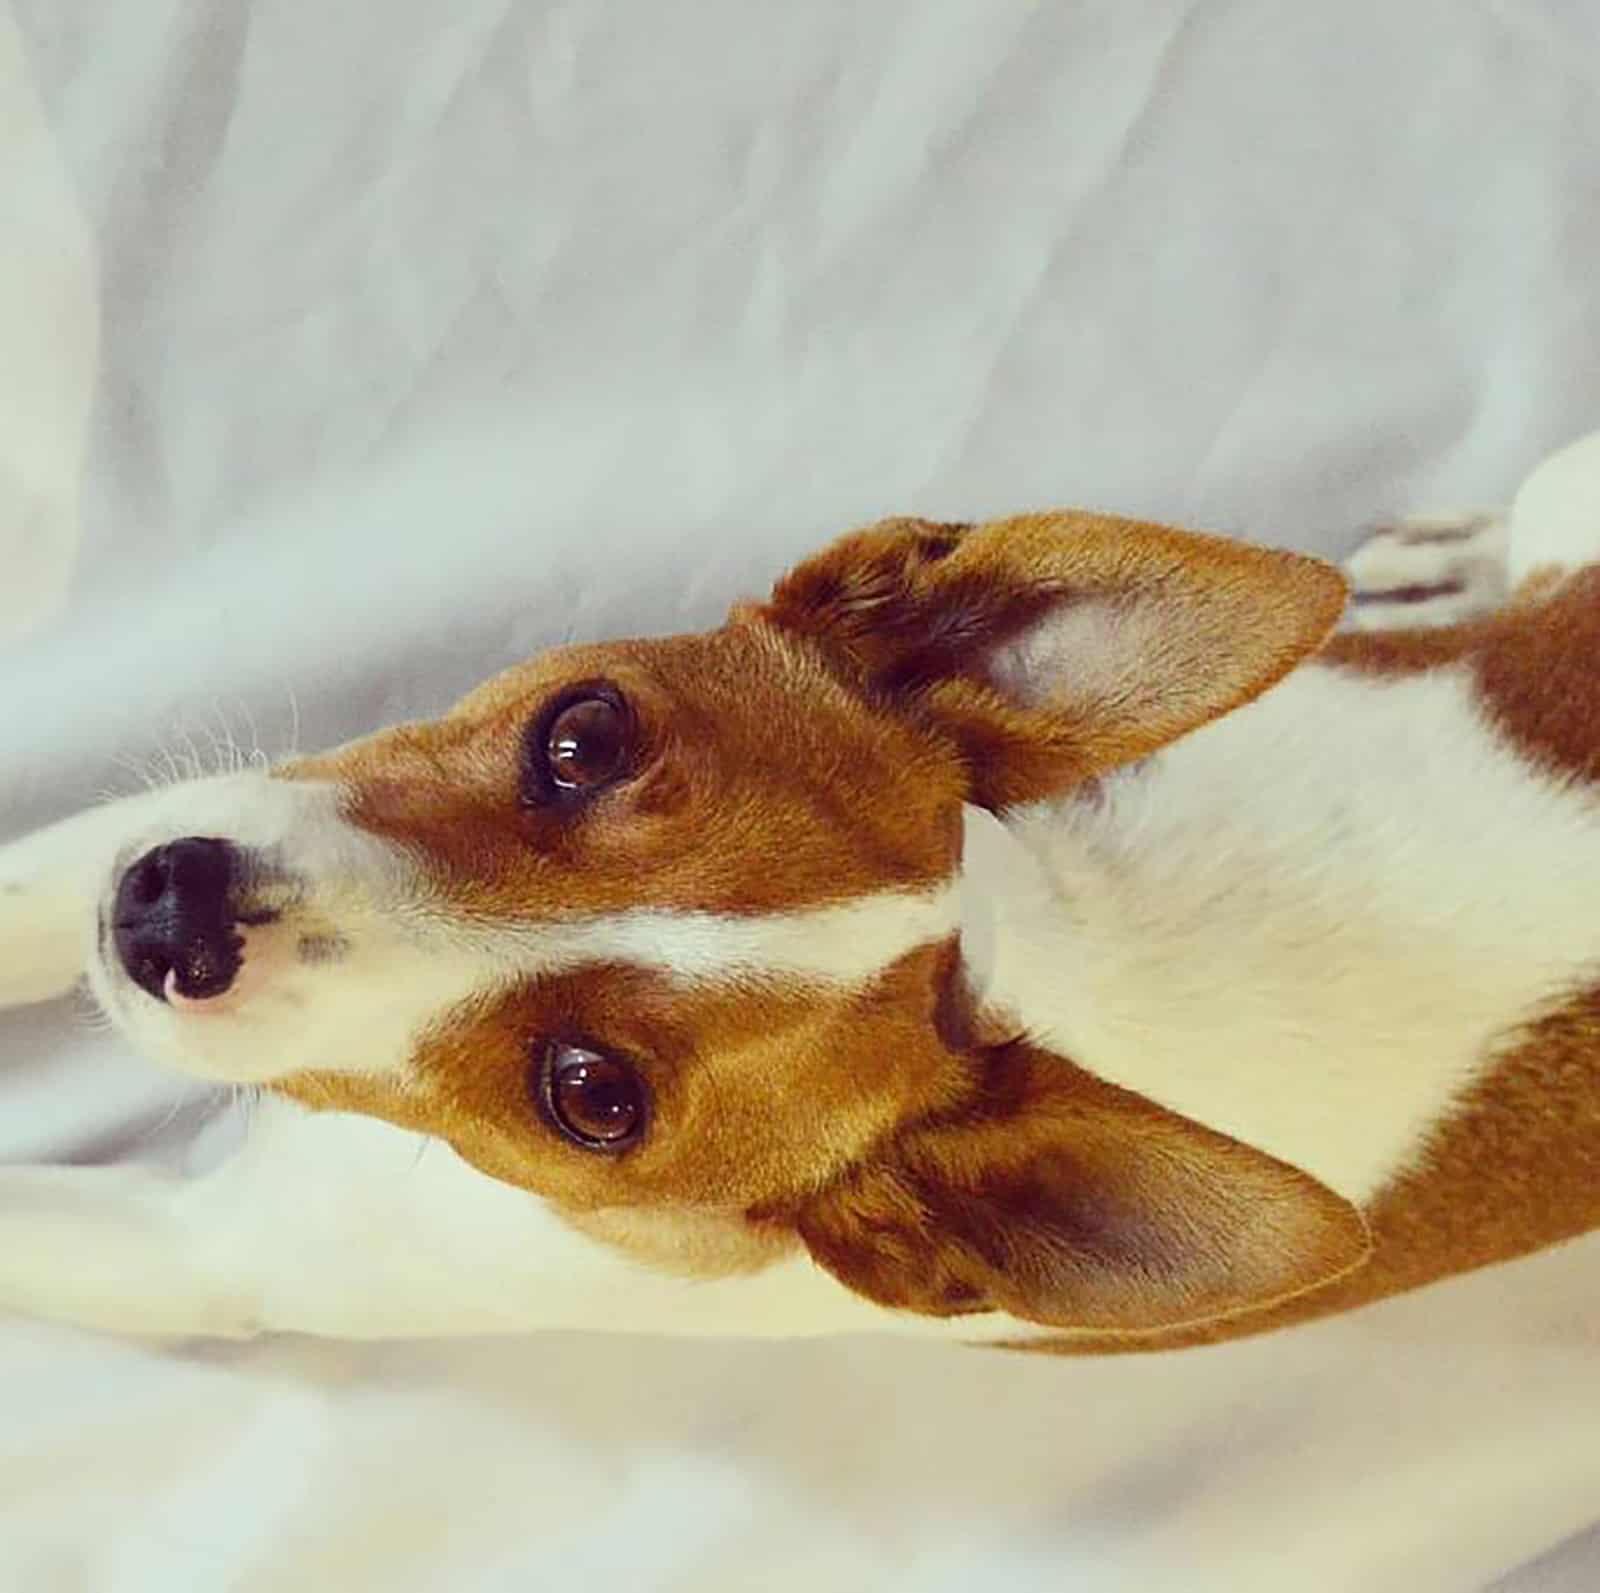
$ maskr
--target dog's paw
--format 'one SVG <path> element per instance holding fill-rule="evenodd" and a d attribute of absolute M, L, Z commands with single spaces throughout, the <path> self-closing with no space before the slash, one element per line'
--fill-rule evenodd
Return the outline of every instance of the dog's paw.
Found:
<path fill-rule="evenodd" d="M 70 989 L 84 969 L 96 894 L 79 866 L 85 853 L 78 838 L 59 825 L 0 845 L 0 1009 L 57 998 Z"/>
<path fill-rule="evenodd" d="M 0 1008 L 25 1005 L 62 996 L 77 979 L 84 965 L 84 909 L 77 901 L 63 902 L 27 884 L 0 877 Z"/>
<path fill-rule="evenodd" d="M 1361 631 L 1423 628 L 1449 625 L 1489 613 L 1507 600 L 1509 584 L 1507 518 L 1502 514 L 1488 512 L 1455 516 L 1414 517 L 1378 527 L 1344 564 L 1353 589 L 1344 622 L 1345 629 Z"/>

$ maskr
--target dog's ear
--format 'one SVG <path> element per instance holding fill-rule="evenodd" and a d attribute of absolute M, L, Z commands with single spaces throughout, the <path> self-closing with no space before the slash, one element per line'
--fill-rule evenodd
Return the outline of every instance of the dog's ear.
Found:
<path fill-rule="evenodd" d="M 904 1133 L 802 1205 L 794 1224 L 817 1262 L 854 1290 L 884 1305 L 938 1316 L 999 1309 L 1022 1319 L 1063 1328 L 1134 1334 L 1177 1328 L 1266 1307 L 1331 1282 L 1364 1262 L 1370 1251 L 1369 1229 L 1355 1207 L 1303 1172 L 1085 1073 L 1058 1057 L 1016 1043 L 989 1054 L 984 1085 L 970 1108 Z"/>
<path fill-rule="evenodd" d="M 1340 574 L 1320 560 L 1086 512 L 1026 515 L 974 526 L 893 519 L 847 536 L 782 579 L 766 606 L 744 612 L 814 639 L 874 694 L 930 715 L 957 739 L 972 772 L 972 801 L 995 808 L 1050 795 L 1144 755 L 1254 697 L 1322 643 L 1338 619 L 1347 589 Z"/>

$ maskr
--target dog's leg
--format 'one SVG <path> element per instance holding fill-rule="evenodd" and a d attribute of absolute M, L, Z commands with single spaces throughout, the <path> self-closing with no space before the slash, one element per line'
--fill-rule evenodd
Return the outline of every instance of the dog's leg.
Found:
<path fill-rule="evenodd" d="M 704 1280 L 650 1268 L 566 1223 L 537 1197 L 476 1172 L 446 1147 L 364 1116 L 313 1112 L 269 1099 L 260 1103 L 243 1148 L 214 1172 L 188 1180 L 139 1168 L 0 1168 L 0 1313 L 11 1311 L 106 1332 L 186 1337 L 240 1337 L 280 1331 L 363 1339 L 564 1330 L 789 1336 L 880 1328 L 885 1314 L 798 1255 L 777 1257 L 765 1271 Z"/>
<path fill-rule="evenodd" d="M 1496 511 L 1451 516 L 1417 517 L 1379 527 L 1344 564 L 1352 589 L 1344 628 L 1361 631 L 1412 629 L 1449 625 L 1483 615 L 1500 606 L 1508 598 L 1508 519 Z"/>
<path fill-rule="evenodd" d="M 505 1277 L 487 1255 L 474 1256 L 473 1228 L 497 1233 L 514 1271 L 529 1234 L 508 1234 L 506 1224 L 541 1210 L 533 1199 L 468 1171 L 446 1150 L 373 1120 L 338 1114 L 313 1114 L 270 1098 L 256 1104 L 242 1148 L 215 1170 L 193 1179 L 137 1166 L 0 1168 L 0 1309 L 104 1331 L 156 1335 L 238 1337 L 276 1330 L 377 1337 L 504 1326 Z"/>
<path fill-rule="evenodd" d="M 0 1309 L 109 1332 L 234 1337 L 249 1335 L 260 1326 L 258 1282 L 252 1275 L 256 1259 L 244 1239 L 232 1258 L 219 1253 L 215 1219 L 222 1214 L 206 1209 L 214 1179 L 187 1180 L 139 1166 L 85 1167 L 0 1167 Z"/>
<path fill-rule="evenodd" d="M 1597 431 L 1544 459 L 1520 486 L 1509 510 L 1410 518 L 1377 528 L 1344 564 L 1353 592 L 1345 623 L 1347 629 L 1364 631 L 1434 627 L 1477 618 L 1510 601 L 1538 601 L 1577 569 L 1600 560 L 1600 435 Z"/>
<path fill-rule="evenodd" d="M 112 1333 L 236 1338 L 276 1330 L 355 1338 L 383 1338 L 670 1322 L 676 1310 L 688 1326 L 711 1332 L 727 1309 L 716 1286 L 652 1274 L 568 1227 L 535 1197 L 475 1172 L 445 1147 L 361 1116 L 313 1113 L 269 1099 L 258 1104 L 244 1147 L 215 1171 L 189 1179 L 138 1167 L 0 1167 L 0 1309 Z"/>
<path fill-rule="evenodd" d="M 65 992 L 84 971 L 94 888 L 88 859 L 99 854 L 97 842 L 106 834 L 106 816 L 115 808 L 95 811 L 0 846 L 0 1008 L 49 999 Z"/>
<path fill-rule="evenodd" d="M 0 1168 L 0 1309 L 114 1333 L 237 1338 L 280 1329 L 354 1338 L 505 1328 L 505 1277 L 487 1256 L 472 1257 L 471 1208 L 459 1222 L 450 1153 L 367 1119 L 299 1114 L 298 1110 L 264 1102 L 242 1149 L 215 1171 L 193 1178 L 135 1166 Z M 506 1239 L 503 1207 L 537 1208 L 534 1200 L 460 1169 L 468 1200 L 481 1193 L 495 1229 Z"/>

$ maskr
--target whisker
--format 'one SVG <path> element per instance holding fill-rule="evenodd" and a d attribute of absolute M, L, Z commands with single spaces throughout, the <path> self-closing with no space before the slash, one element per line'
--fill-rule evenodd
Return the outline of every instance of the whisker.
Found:
<path fill-rule="evenodd" d="M 243 753 L 231 726 L 224 722 L 225 736 L 225 745 L 227 756 L 228 773 L 238 773 L 244 768 L 245 762 Z"/>
<path fill-rule="evenodd" d="M 229 1110 L 239 1112 L 243 1119 L 245 1131 L 248 1132 L 249 1127 L 262 1093 L 261 1086 L 237 1083 L 229 1086 Z"/>
<path fill-rule="evenodd" d="M 173 1102 L 166 1113 L 157 1121 L 147 1126 L 134 1138 L 133 1145 L 141 1146 L 163 1133 L 176 1121 L 184 1110 L 195 1104 L 195 1098 L 179 1096 Z"/>
<path fill-rule="evenodd" d="M 238 766 L 235 755 L 237 750 L 219 699 L 212 699 L 209 713 L 201 727 L 210 748 L 214 771 L 219 776 L 236 772 Z M 221 731 L 214 729 L 211 721 L 214 716 Z"/>
<path fill-rule="evenodd" d="M 262 749 L 258 724 L 247 700 L 240 698 L 238 702 L 238 706 L 245 720 L 251 744 L 251 749 L 247 760 L 250 767 L 266 772 L 270 767 L 271 761 Z"/>
<path fill-rule="evenodd" d="M 105 1011 L 86 986 L 80 983 L 72 992 L 71 1022 L 80 1031 L 99 1035 L 113 1032 L 115 1026 L 110 1014 Z"/>
<path fill-rule="evenodd" d="M 125 752 L 116 755 L 113 762 L 136 779 L 148 790 L 161 789 L 162 782 L 150 759 L 139 757 L 131 753 Z"/>
<path fill-rule="evenodd" d="M 186 753 L 187 779 L 198 779 L 204 774 L 204 766 L 192 735 L 180 726 L 178 733 L 181 735 Z"/>

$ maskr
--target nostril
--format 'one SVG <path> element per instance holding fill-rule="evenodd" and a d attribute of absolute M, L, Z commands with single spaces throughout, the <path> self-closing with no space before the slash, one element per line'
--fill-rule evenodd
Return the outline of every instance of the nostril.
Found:
<path fill-rule="evenodd" d="M 131 958 L 125 959 L 130 976 L 144 989 L 154 994 L 163 992 L 172 964 L 164 954 L 148 950 L 136 951 Z"/>
<path fill-rule="evenodd" d="M 167 848 L 159 848 L 134 863 L 125 882 L 128 905 L 134 907 L 149 907 L 158 902 L 168 887 Z"/>

